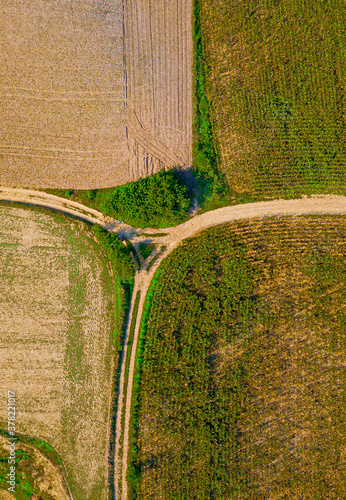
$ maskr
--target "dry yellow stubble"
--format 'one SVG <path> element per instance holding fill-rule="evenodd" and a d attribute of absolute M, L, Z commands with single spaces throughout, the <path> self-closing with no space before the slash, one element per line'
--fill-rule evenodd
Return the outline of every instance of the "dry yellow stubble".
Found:
<path fill-rule="evenodd" d="M 15 207 L 2 207 L 0 209 L 0 265 L 2 278 L 0 320 L 1 351 L 0 378 L 4 389 L 1 393 L 0 408 L 0 425 L 5 428 L 7 404 L 5 390 L 11 389 L 16 391 L 17 432 L 37 437 L 51 444 L 60 455 L 66 468 L 67 479 L 76 500 L 106 499 L 108 471 L 110 400 L 112 383 L 113 361 L 113 289 L 106 262 L 93 241 L 87 237 L 78 223 L 59 216 Z"/>
<path fill-rule="evenodd" d="M 4 0 L 1 5 L 0 24 L 5 27 L 2 54 L 3 61 L 0 79 L 0 114 L 3 125 L 0 132 L 0 184 L 8 186 L 85 189 L 110 187 L 123 184 L 173 166 L 191 166 L 192 92 L 192 3 L 186 0 L 173 0 L 151 4 L 148 0 L 100 2 L 96 0 L 55 1 L 33 0 L 23 2 Z"/>

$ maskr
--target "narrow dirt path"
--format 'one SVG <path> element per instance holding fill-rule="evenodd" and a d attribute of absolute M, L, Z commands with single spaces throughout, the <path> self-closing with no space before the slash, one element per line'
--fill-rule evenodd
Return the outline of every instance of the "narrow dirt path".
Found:
<path fill-rule="evenodd" d="M 105 226 L 110 219 L 106 217 L 100 212 L 84 205 L 76 202 L 43 192 L 29 189 L 2 187 L 0 185 L 0 201 L 11 201 L 21 203 L 26 203 L 58 210 L 77 217 L 82 218 L 87 221 Z"/>
<path fill-rule="evenodd" d="M 126 478 L 129 447 L 131 404 L 135 361 L 141 318 L 147 292 L 152 279 L 162 260 L 170 254 L 184 239 L 194 236 L 199 232 L 210 227 L 232 221 L 260 217 L 305 215 L 310 214 L 329 214 L 339 215 L 346 214 L 346 196 L 323 195 L 295 200 L 277 200 L 225 207 L 199 215 L 193 217 L 181 225 L 160 230 L 156 229 L 141 229 L 137 230 L 129 226 L 119 225 L 119 221 L 108 219 L 100 213 L 81 204 L 43 193 L 31 190 L 0 187 L 0 200 L 28 203 L 51 208 L 65 212 L 101 225 L 113 231 L 124 228 L 130 238 L 136 242 L 143 238 L 140 233 L 154 234 L 161 231 L 167 234 L 159 238 L 159 244 L 167 246 L 148 272 L 145 268 L 136 272 L 134 290 L 128 318 L 120 369 L 119 392 L 117 410 L 115 444 L 114 482 L 117 500 L 127 500 L 128 491 Z M 131 352 L 128 381 L 126 387 L 125 372 L 125 364 L 128 347 L 128 339 L 133 311 L 134 302 L 137 291 L 141 292 Z M 125 407 L 124 426 L 121 421 Z M 121 486 L 121 495 L 117 494 Z M 123 400 L 126 390 L 126 401 Z"/>

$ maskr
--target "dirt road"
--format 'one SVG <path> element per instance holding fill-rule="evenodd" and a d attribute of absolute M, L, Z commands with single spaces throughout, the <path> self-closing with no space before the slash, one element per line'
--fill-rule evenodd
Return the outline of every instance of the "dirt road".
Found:
<path fill-rule="evenodd" d="M 159 244 L 167 246 L 148 273 L 145 268 L 136 273 L 133 298 L 140 290 L 140 299 L 131 352 L 128 381 L 127 386 L 124 374 L 128 343 L 128 338 L 134 301 L 132 299 L 124 342 L 124 348 L 121 363 L 121 370 L 117 411 L 117 420 L 115 441 L 116 451 L 114 468 L 116 496 L 117 500 L 127 500 L 127 483 L 126 479 L 128 455 L 132 391 L 136 352 L 138 340 L 140 322 L 146 295 L 151 281 L 159 265 L 184 239 L 188 238 L 209 227 L 236 220 L 263 217 L 314 214 L 333 214 L 337 215 L 346 214 L 346 196 L 336 196 L 322 195 L 295 200 L 278 200 L 225 207 L 193 217 L 179 226 L 164 229 L 165 235 L 158 238 Z M 134 243 L 144 238 L 141 234 L 143 231 L 146 235 L 157 233 L 158 229 L 137 230 L 128 226 L 119 226 L 119 221 L 112 221 L 96 211 L 77 203 L 40 192 L 21 189 L 0 188 L 0 200 L 23 202 L 54 208 L 102 225 L 116 232 L 119 228 L 127 233 Z M 124 425 L 122 429 L 121 418 L 125 407 Z M 126 388 L 126 400 L 123 399 Z"/>

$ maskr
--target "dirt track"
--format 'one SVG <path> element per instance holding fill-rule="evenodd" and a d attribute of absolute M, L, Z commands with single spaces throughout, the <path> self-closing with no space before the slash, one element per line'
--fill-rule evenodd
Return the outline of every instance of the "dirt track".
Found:
<path fill-rule="evenodd" d="M 126 398 L 125 402 L 123 397 L 125 386 L 124 371 L 130 322 L 128 322 L 121 365 L 121 371 L 117 412 L 115 475 L 115 486 L 117 492 L 121 483 L 121 497 L 117 495 L 117 500 L 127 500 L 127 485 L 126 478 L 128 454 L 129 426 L 135 358 L 140 322 L 144 303 L 148 288 L 157 268 L 165 257 L 169 254 L 186 238 L 191 237 L 200 231 L 212 226 L 236 220 L 247 218 L 312 214 L 333 214 L 337 215 L 346 214 L 346 197 L 340 196 L 316 196 L 295 200 L 278 200 L 225 207 L 196 216 L 179 226 L 163 229 L 167 235 L 159 238 L 159 243 L 167 247 L 152 267 L 149 273 L 144 269 L 136 273 L 134 290 L 141 293 L 132 347 Z M 21 189 L 10 189 L 0 188 L 0 200 L 19 201 L 42 205 L 49 206 L 79 216 L 106 226 L 118 229 L 117 221 L 106 220 L 103 215 L 82 205 L 50 195 Z M 135 243 L 141 239 L 141 230 L 137 231 L 128 226 L 124 229 Z M 125 403 L 125 423 L 123 430 L 120 424 Z M 122 457 L 119 456 L 120 442 L 123 438 L 124 443 Z M 145 234 L 156 233 L 158 229 L 144 229 Z M 132 301 L 129 317 L 131 318 L 133 303 Z"/>

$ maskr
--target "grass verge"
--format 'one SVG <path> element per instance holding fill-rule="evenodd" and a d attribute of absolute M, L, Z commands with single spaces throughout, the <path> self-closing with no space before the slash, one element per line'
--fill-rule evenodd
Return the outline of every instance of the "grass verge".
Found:
<path fill-rule="evenodd" d="M 64 488 L 67 499 L 68 491 L 66 480 L 66 472 L 60 456 L 51 445 L 37 438 L 16 433 L 15 470 L 16 468 L 15 483 L 15 491 L 16 499 L 21 500 L 29 500 L 35 495 L 43 500 L 54 500 L 52 496 L 48 493 L 49 488 L 42 486 L 50 480 L 55 481 L 60 481 Z M 0 446 L 0 491 L 3 490 L 7 491 L 8 486 L 7 481 L 7 474 L 9 470 L 8 459 L 8 449 L 3 457 L 3 446 Z M 46 467 L 48 463 L 37 462 L 37 458 L 32 452 L 33 449 L 38 451 L 44 457 L 48 460 L 53 467 L 48 471 Z M 5 431 L 0 428 L 0 436 L 6 439 L 12 437 Z M 45 475 L 54 472 L 54 478 L 50 477 L 45 478 Z"/>
<path fill-rule="evenodd" d="M 194 0 L 194 14 L 193 18 L 194 26 L 194 57 L 195 95 L 193 103 L 194 116 L 193 125 L 193 167 L 198 176 L 200 196 L 199 203 L 219 197 L 226 192 L 226 187 L 221 173 L 218 166 L 218 158 L 213 137 L 213 133 L 210 118 L 209 104 L 205 90 L 208 72 L 208 68 L 204 57 L 203 40 L 200 21 L 200 0 Z"/>

